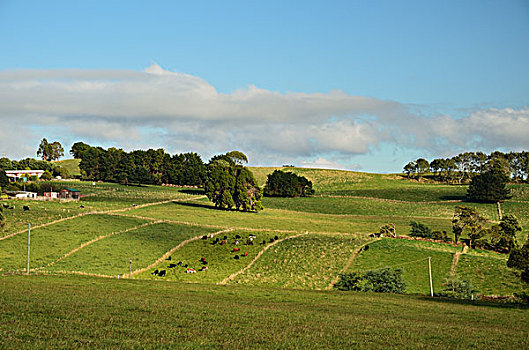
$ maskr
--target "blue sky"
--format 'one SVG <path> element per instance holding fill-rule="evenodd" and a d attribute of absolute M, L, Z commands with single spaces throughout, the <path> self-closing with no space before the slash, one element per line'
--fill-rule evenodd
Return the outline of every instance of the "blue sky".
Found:
<path fill-rule="evenodd" d="M 135 1 L 0 1 L 0 123 L 0 151 L 13 158 L 34 156 L 41 137 L 61 141 L 67 150 L 74 141 L 126 148 L 162 147 L 171 152 L 197 151 L 205 157 L 237 148 L 247 153 L 253 165 L 293 164 L 388 172 L 401 170 L 404 163 L 419 156 L 438 157 L 476 149 L 487 151 L 528 149 L 525 136 L 529 131 L 529 1 L 520 1 L 266 1 L 159 1 L 155 2 Z M 18 133 L 25 134 L 24 142 L 15 141 Z"/>

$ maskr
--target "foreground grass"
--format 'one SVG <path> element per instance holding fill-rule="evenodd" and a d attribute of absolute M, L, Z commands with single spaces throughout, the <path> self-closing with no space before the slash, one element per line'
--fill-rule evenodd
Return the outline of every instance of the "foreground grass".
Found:
<path fill-rule="evenodd" d="M 524 309 L 496 305 L 450 301 L 411 296 L 383 295 L 339 292 L 305 291 L 159 282 L 132 280 L 100 279 L 84 277 L 28 276 L 10 276 L 0 278 L 0 342 L 2 348 L 176 348 L 183 349 L 228 348 L 250 349 L 259 348 L 281 349 L 294 348 L 461 348 L 518 349 L 525 348 L 529 340 L 529 333 L 523 325 L 529 323 L 529 313 Z"/>

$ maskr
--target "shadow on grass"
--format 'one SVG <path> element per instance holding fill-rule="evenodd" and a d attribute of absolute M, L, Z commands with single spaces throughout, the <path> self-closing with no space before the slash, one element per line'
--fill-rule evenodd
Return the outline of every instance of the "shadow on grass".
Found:
<path fill-rule="evenodd" d="M 464 195 L 444 195 L 439 197 L 439 199 L 443 200 L 452 201 L 459 201 L 466 202 L 466 196 Z"/>
<path fill-rule="evenodd" d="M 199 189 L 185 189 L 179 190 L 179 192 L 192 195 L 204 195 L 205 193 L 203 189 L 197 188 Z"/>
<path fill-rule="evenodd" d="M 238 212 L 252 214 L 256 214 L 256 212 L 248 211 L 249 212 L 244 212 L 240 210 L 238 210 L 234 208 L 231 209 L 216 207 L 213 205 L 208 203 L 188 202 L 182 202 L 174 201 L 173 204 L 181 206 L 192 207 L 197 208 L 201 208 L 210 210 L 214 210 L 228 212 Z"/>
<path fill-rule="evenodd" d="M 431 302 L 435 302 L 445 304 L 465 305 L 472 306 L 480 306 L 513 309 L 529 309 L 529 304 L 518 301 L 508 301 L 504 299 L 494 300 L 485 300 L 481 299 L 477 300 L 466 300 L 444 297 L 417 296 L 417 299 Z"/>

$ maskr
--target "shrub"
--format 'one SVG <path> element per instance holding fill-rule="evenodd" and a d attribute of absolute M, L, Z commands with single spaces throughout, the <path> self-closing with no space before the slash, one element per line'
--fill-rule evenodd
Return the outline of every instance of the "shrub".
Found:
<path fill-rule="evenodd" d="M 356 291 L 386 293 L 405 294 L 406 286 L 402 279 L 402 269 L 382 268 L 384 269 L 371 270 L 364 273 L 356 272 L 348 274 L 340 274 L 340 280 L 336 283 L 335 288 L 345 291 Z"/>
<path fill-rule="evenodd" d="M 472 299 L 474 294 L 480 291 L 476 289 L 469 281 L 455 277 L 449 277 L 446 282 L 444 290 L 436 294 L 438 296 L 449 297 L 459 299 Z"/>
<path fill-rule="evenodd" d="M 272 174 L 267 175 L 267 181 L 265 186 L 264 193 L 266 196 L 289 197 L 303 197 L 313 195 L 314 191 L 312 187 L 312 182 L 302 176 L 299 176 L 291 172 L 284 172 L 276 169 Z"/>
<path fill-rule="evenodd" d="M 40 179 L 46 181 L 48 181 L 52 179 L 53 177 L 52 173 L 46 170 L 43 174 L 42 174 Z"/>
<path fill-rule="evenodd" d="M 410 236 L 414 237 L 429 238 L 433 238 L 433 234 L 430 228 L 424 224 L 416 222 L 417 221 L 411 221 L 410 224 L 411 229 L 410 232 Z"/>

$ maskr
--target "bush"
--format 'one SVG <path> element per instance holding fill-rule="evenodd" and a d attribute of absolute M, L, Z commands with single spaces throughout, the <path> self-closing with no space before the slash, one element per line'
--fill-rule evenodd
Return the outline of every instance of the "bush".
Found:
<path fill-rule="evenodd" d="M 314 191 L 312 187 L 312 182 L 302 176 L 299 176 L 291 172 L 284 172 L 276 169 L 272 174 L 267 175 L 267 181 L 265 186 L 264 193 L 266 196 L 287 197 L 303 197 L 313 195 Z"/>
<path fill-rule="evenodd" d="M 46 170 L 43 174 L 42 174 L 40 179 L 46 181 L 48 181 L 52 179 L 53 177 L 52 173 Z"/>
<path fill-rule="evenodd" d="M 335 288 L 345 291 L 356 291 L 386 293 L 405 294 L 406 286 L 402 279 L 402 269 L 382 268 L 384 269 L 371 270 L 364 273 L 356 272 L 348 274 L 340 274 L 340 280 L 336 283 Z"/>
<path fill-rule="evenodd" d="M 474 294 L 480 291 L 476 289 L 469 281 L 455 277 L 452 278 L 447 278 L 445 285 L 445 289 L 435 295 L 439 296 L 448 297 L 459 299 L 472 299 Z"/>
<path fill-rule="evenodd" d="M 431 229 L 424 224 L 413 221 L 411 221 L 410 224 L 411 229 L 410 232 L 410 236 L 414 237 L 429 238 L 433 238 L 433 235 Z"/>

